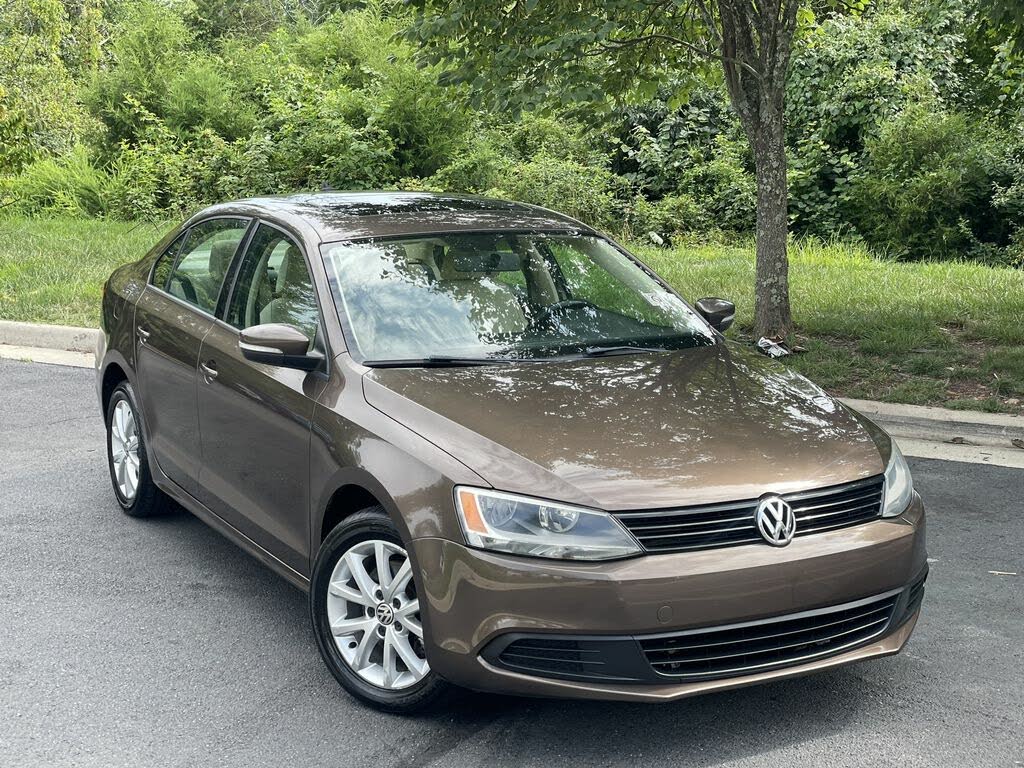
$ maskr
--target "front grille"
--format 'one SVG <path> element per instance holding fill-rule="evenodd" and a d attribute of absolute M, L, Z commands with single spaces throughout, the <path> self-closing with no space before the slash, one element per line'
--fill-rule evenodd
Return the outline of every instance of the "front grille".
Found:
<path fill-rule="evenodd" d="M 731 503 L 696 506 L 666 510 L 651 510 L 614 513 L 648 552 L 673 552 L 706 549 L 762 542 L 755 523 L 757 498 Z M 883 490 L 883 476 L 804 492 L 783 495 L 796 515 L 796 536 L 800 536 L 859 524 L 878 517 L 881 510 Z"/>
<path fill-rule="evenodd" d="M 741 624 L 703 629 L 638 639 L 647 661 L 658 674 L 681 679 L 722 678 L 751 674 L 834 655 L 866 643 L 882 635 L 889 625 L 899 597 L 899 592 L 831 608 Z"/>

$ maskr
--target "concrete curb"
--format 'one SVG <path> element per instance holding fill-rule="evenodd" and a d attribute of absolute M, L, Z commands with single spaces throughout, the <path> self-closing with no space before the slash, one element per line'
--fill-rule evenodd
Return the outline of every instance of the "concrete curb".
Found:
<path fill-rule="evenodd" d="M 1024 418 L 1014 415 L 952 410 L 935 407 L 896 404 L 854 399 L 842 399 L 846 404 L 875 421 L 897 438 L 901 437 L 934 442 L 1013 448 L 1019 451 L 1024 443 Z"/>
<path fill-rule="evenodd" d="M 0 320 L 0 343 L 14 346 L 52 349 L 91 353 L 95 351 L 98 333 L 97 329 L 39 324 Z"/>

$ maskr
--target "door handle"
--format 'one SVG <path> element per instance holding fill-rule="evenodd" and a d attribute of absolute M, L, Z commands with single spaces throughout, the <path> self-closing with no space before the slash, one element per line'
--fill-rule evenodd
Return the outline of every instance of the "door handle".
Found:
<path fill-rule="evenodd" d="M 151 334 L 151 332 L 147 330 L 141 325 L 137 327 L 137 333 L 141 344 L 145 344 L 148 340 Z"/>
<path fill-rule="evenodd" d="M 215 378 L 217 377 L 218 373 L 215 362 L 211 360 L 200 364 L 200 370 L 202 371 L 204 378 L 207 383 L 212 383 Z"/>

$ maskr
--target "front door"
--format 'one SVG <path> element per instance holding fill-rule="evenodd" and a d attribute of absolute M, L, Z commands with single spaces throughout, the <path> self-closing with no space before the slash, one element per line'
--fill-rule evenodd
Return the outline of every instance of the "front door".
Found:
<path fill-rule="evenodd" d="M 326 381 L 322 372 L 308 372 L 251 362 L 243 357 L 239 348 L 239 330 L 263 323 L 285 323 L 301 329 L 314 344 L 320 344 L 320 318 L 312 280 L 302 250 L 288 235 L 270 225 L 259 224 L 240 263 L 223 321 L 216 322 L 203 342 L 199 358 L 198 407 L 203 457 L 199 486 L 199 500 L 235 528 L 296 571 L 307 573 L 309 553 L 309 459 L 311 420 L 315 401 Z"/>
<path fill-rule="evenodd" d="M 139 395 L 149 447 L 161 471 L 189 493 L 195 493 L 200 451 L 196 405 L 196 372 L 202 340 L 212 327 L 218 296 L 229 264 L 245 232 L 248 221 L 236 219 L 217 219 L 195 225 L 160 256 L 154 269 L 152 281 L 137 302 L 135 315 L 137 354 L 136 366 Z"/>

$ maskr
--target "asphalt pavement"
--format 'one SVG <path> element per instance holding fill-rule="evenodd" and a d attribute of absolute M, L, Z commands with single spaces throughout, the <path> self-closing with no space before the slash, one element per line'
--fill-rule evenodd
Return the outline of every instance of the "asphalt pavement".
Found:
<path fill-rule="evenodd" d="M 92 371 L 0 360 L 0 766 L 356 766 L 692 766 L 1024 766 L 1024 470 L 911 459 L 915 481 L 927 504 L 931 569 L 921 621 L 902 655 L 799 679 L 660 705 L 544 701 L 465 693 L 440 712 L 405 718 L 375 713 L 348 698 L 322 665 L 307 623 L 306 597 L 187 513 L 141 522 L 121 515 L 110 489 Z"/>

